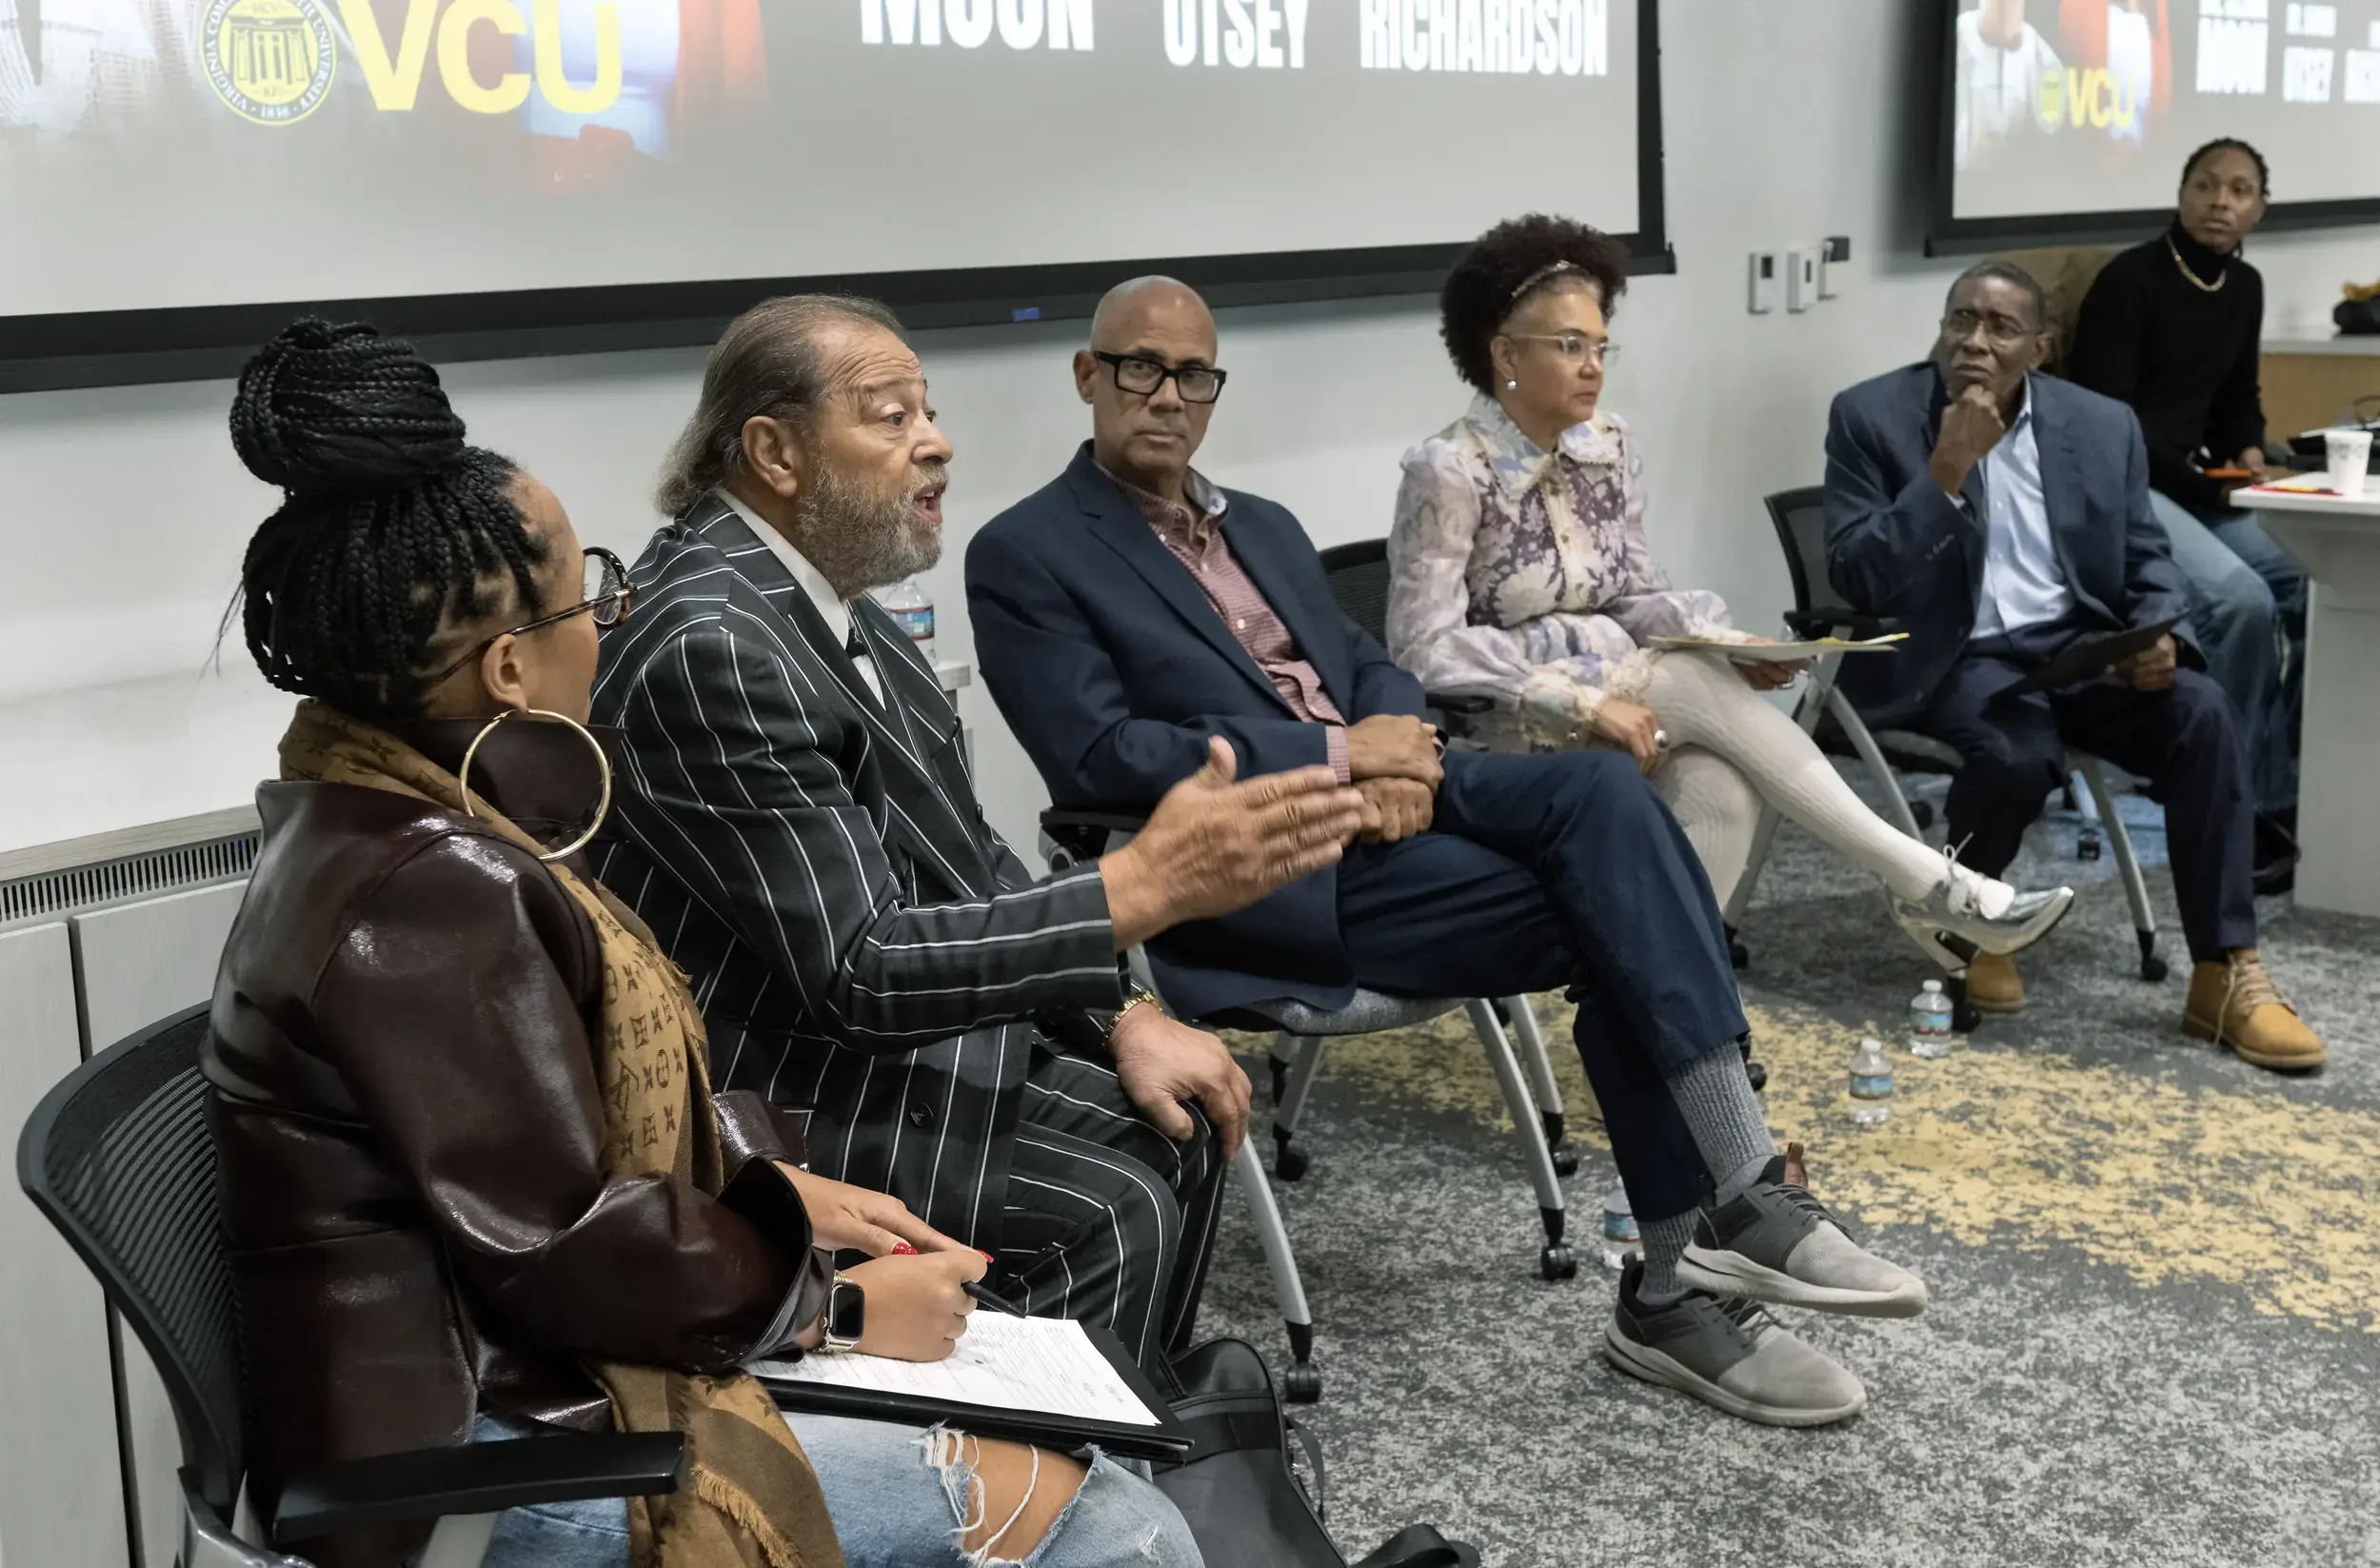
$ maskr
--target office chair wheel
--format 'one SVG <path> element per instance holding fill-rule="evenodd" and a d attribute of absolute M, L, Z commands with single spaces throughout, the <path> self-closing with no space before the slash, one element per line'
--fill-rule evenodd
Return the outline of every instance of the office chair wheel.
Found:
<path fill-rule="evenodd" d="M 1312 1404 L 1318 1402 L 1321 1394 L 1322 1384 L 1320 1371 L 1309 1362 L 1301 1361 L 1290 1367 L 1281 1377 L 1282 1396 L 1286 1402 L 1294 1404 Z"/>
<path fill-rule="evenodd" d="M 1567 1178 L 1576 1174 L 1579 1167 L 1578 1152 L 1565 1141 L 1549 1145 L 1549 1153 L 1554 1170 L 1558 1177 Z"/>
<path fill-rule="evenodd" d="M 2144 981 L 2152 983 L 2160 982 L 2167 979 L 2170 972 L 2167 961 L 2155 952 L 2155 933 L 2152 931 L 2140 931 L 2135 934 L 2141 949 L 2140 975 Z"/>
<path fill-rule="evenodd" d="M 1299 1181 L 1310 1168 L 1310 1157 L 1302 1150 L 1297 1147 L 1292 1137 L 1281 1134 L 1277 1130 L 1275 1135 L 1277 1145 L 1274 1175 L 1283 1182 L 1294 1183 Z"/>
<path fill-rule="evenodd" d="M 1564 1244 L 1556 1243 L 1546 1246 L 1540 1253 L 1540 1275 L 1548 1282 L 1573 1279 L 1578 1270 L 1577 1259 L 1571 1248 Z"/>
<path fill-rule="evenodd" d="M 1917 801 L 1911 804 L 1912 818 L 1922 831 L 1929 829 L 1934 824 L 1935 815 L 1933 804 L 1929 801 Z"/>
<path fill-rule="evenodd" d="M 2100 830 L 2095 826 L 2087 824 L 2079 832 L 2076 852 L 2079 861 L 2095 862 L 2101 858 L 2102 848 Z"/>

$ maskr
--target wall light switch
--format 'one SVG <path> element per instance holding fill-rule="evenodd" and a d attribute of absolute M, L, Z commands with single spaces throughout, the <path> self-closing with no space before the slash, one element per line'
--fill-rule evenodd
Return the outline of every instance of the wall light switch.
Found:
<path fill-rule="evenodd" d="M 1818 278 L 1818 297 L 1823 300 L 1838 297 L 1846 278 L 1846 268 L 1851 256 L 1851 243 L 1848 236 L 1832 236 L 1826 242 L 1820 260 Z"/>
<path fill-rule="evenodd" d="M 1787 305 L 1789 311 L 1795 313 L 1805 312 L 1814 308 L 1818 298 L 1818 267 L 1819 248 L 1815 246 L 1799 246 L 1787 250 L 1785 257 Z"/>
<path fill-rule="evenodd" d="M 1770 313 L 1776 308 L 1782 269 L 1779 254 L 1774 250 L 1751 253 L 1749 275 L 1749 310 L 1755 314 Z"/>

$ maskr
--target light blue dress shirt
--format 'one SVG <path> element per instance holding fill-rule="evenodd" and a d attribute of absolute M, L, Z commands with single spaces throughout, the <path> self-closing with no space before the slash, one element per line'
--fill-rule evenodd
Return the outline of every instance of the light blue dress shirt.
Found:
<path fill-rule="evenodd" d="M 1984 461 L 1986 558 L 1974 628 L 1976 636 L 1994 635 L 2062 619 L 2075 603 L 2056 556 L 2043 486 L 2029 376 L 2022 405 L 2014 421 Z"/>

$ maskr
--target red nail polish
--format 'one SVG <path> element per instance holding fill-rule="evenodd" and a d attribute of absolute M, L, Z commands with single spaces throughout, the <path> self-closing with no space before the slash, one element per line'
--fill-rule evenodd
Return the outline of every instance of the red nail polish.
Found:
<path fill-rule="evenodd" d="M 891 1250 L 890 1256 L 918 1256 L 918 1248 L 904 1241 L 899 1241 Z"/>
<path fill-rule="evenodd" d="M 985 1263 L 989 1265 L 995 1261 L 993 1255 L 981 1249 L 976 1249 L 981 1257 L 984 1260 Z"/>

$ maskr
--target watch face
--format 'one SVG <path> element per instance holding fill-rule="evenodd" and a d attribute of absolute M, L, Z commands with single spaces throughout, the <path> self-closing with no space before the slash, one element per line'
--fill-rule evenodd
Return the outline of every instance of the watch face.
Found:
<path fill-rule="evenodd" d="M 864 1288 L 852 1281 L 838 1280 L 831 1289 L 827 1312 L 827 1332 L 834 1340 L 849 1341 L 863 1337 L 864 1318 Z"/>

